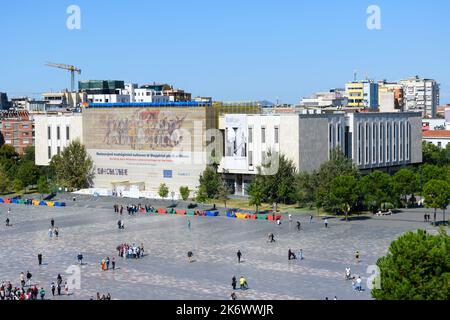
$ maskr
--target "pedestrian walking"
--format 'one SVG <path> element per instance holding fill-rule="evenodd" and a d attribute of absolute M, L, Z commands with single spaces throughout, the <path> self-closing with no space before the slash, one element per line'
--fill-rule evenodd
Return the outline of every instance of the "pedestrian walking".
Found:
<path fill-rule="evenodd" d="M 301 225 L 300 221 L 297 221 L 297 230 L 300 231 L 301 229 Z"/>
<path fill-rule="evenodd" d="M 27 280 L 27 285 L 31 286 L 31 281 L 32 275 L 27 269 L 27 276 L 26 274 Z"/>
<path fill-rule="evenodd" d="M 242 276 L 241 275 L 239 282 L 240 280 L 240 289 L 243 290 L 247 290 L 248 288 L 247 280 Z"/>
<path fill-rule="evenodd" d="M 192 261 L 193 252 L 192 251 L 188 251 L 188 253 L 187 254 L 189 263 L 193 262 Z"/>
<path fill-rule="evenodd" d="M 115 270 L 115 262 L 116 264 L 114 256 L 111 261 L 112 265 L 112 269 Z"/>
<path fill-rule="evenodd" d="M 233 290 L 236 290 L 237 282 L 236 278 L 237 277 L 233 276 L 232 281 L 232 286 Z"/>
<path fill-rule="evenodd" d="M 19 278 L 21 285 L 22 289 L 24 287 L 26 282 L 25 280 L 25 276 L 23 272 L 22 271 L 19 277 Z"/>
<path fill-rule="evenodd" d="M 55 228 L 54 233 L 56 238 L 58 238 L 59 234 L 59 229 L 57 228 Z"/>
<path fill-rule="evenodd" d="M 361 252 L 357 251 L 355 253 L 355 258 L 358 263 L 360 262 L 360 253 Z"/>
<path fill-rule="evenodd" d="M 57 286 L 57 293 L 60 297 L 61 293 L 61 284 L 58 283 Z"/>
<path fill-rule="evenodd" d="M 240 263 L 242 254 L 240 250 L 239 249 L 237 253 L 238 263 Z"/>
<path fill-rule="evenodd" d="M 328 219 L 325 219 L 324 222 L 325 227 L 328 228 Z"/>
<path fill-rule="evenodd" d="M 109 270 L 110 260 L 110 259 L 108 256 L 106 259 L 106 269 Z"/>
<path fill-rule="evenodd" d="M 56 295 L 55 294 L 56 287 L 54 282 L 51 283 L 51 288 L 52 296 Z"/>
<path fill-rule="evenodd" d="M 53 218 L 51 220 L 51 228 L 55 228 L 54 227 L 55 222 Z"/>
<path fill-rule="evenodd" d="M 5 222 L 6 223 L 6 227 L 12 226 L 10 224 L 10 221 L 8 217 Z"/>
<path fill-rule="evenodd" d="M 348 266 L 346 269 L 345 276 L 346 280 L 350 280 L 351 278 L 351 270 Z"/>
<path fill-rule="evenodd" d="M 42 255 L 40 252 L 38 255 L 38 262 L 39 266 L 42 265 Z"/>
<path fill-rule="evenodd" d="M 309 220 L 310 223 L 312 223 L 313 217 L 314 216 L 310 215 Z"/>
<path fill-rule="evenodd" d="M 53 230 L 50 228 L 48 232 L 49 238 L 52 238 L 53 236 Z"/>
<path fill-rule="evenodd" d="M 191 228 L 191 223 L 190 219 L 188 219 L 187 224 L 189 231 Z"/>
<path fill-rule="evenodd" d="M 299 254 L 299 259 L 302 260 L 304 259 L 303 252 L 303 251 L 304 250 L 300 249 L 299 253 L 298 256 Z"/>
<path fill-rule="evenodd" d="M 65 281 L 64 288 L 65 295 L 69 295 L 69 286 L 67 282 L 68 281 Z"/>
<path fill-rule="evenodd" d="M 82 253 L 80 253 L 77 255 L 77 259 L 80 264 L 81 266 L 82 264 L 83 257 Z"/>
<path fill-rule="evenodd" d="M 44 299 L 46 293 L 44 289 L 44 288 L 41 287 L 40 291 L 39 292 L 41 299 L 41 300 L 45 300 Z"/>
<path fill-rule="evenodd" d="M 288 215 L 289 219 L 290 224 L 292 221 L 292 214 L 290 214 Z"/>
<path fill-rule="evenodd" d="M 230 296 L 232 300 L 237 300 L 237 296 L 236 296 L 235 292 L 232 292 Z"/>

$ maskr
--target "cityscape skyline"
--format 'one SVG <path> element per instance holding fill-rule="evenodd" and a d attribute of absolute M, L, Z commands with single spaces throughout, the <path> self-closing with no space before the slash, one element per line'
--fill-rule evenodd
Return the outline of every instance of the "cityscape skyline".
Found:
<path fill-rule="evenodd" d="M 1 69 L 0 89 L 11 97 L 25 95 L 36 96 L 46 91 L 58 91 L 69 87 L 69 74 L 45 67 L 47 61 L 74 64 L 83 70 L 77 80 L 98 79 L 122 79 L 128 82 L 166 82 L 188 90 L 195 96 L 210 96 L 217 100 L 266 100 L 283 103 L 295 103 L 317 91 L 326 91 L 330 88 L 341 87 L 353 79 L 353 71 L 358 70 L 358 78 L 395 81 L 416 75 L 437 80 L 441 85 L 441 104 L 450 103 L 450 80 L 446 72 L 450 66 L 447 58 L 450 48 L 439 36 L 450 30 L 450 23 L 444 19 L 450 4 L 435 0 L 436 5 L 414 3 L 405 8 L 398 2 L 376 1 L 381 11 L 381 30 L 369 30 L 365 24 L 369 16 L 366 11 L 371 1 L 351 1 L 345 8 L 337 4 L 284 1 L 284 6 L 268 2 L 259 2 L 257 7 L 253 1 L 228 5 L 197 1 L 193 3 L 174 2 L 168 5 L 136 0 L 126 6 L 100 1 L 93 3 L 85 1 L 63 1 L 59 3 L 22 1 L 3 4 L 4 12 L 11 12 L 0 20 L 0 26 L 4 33 L 4 40 L 12 50 L 1 50 L 0 58 L 3 62 Z M 66 27 L 66 21 L 70 15 L 65 12 L 71 4 L 79 5 L 81 12 L 81 30 L 71 30 Z M 355 43 L 361 50 L 344 44 Z M 336 24 L 336 15 L 343 18 Z M 154 15 L 155 11 L 169 13 Z M 13 19 L 20 13 L 21 19 Z"/>

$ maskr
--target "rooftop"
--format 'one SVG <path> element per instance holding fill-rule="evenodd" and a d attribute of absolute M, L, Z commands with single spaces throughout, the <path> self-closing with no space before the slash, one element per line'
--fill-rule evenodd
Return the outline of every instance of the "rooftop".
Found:
<path fill-rule="evenodd" d="M 423 138 L 450 138 L 450 130 L 430 130 L 432 131 L 427 131 L 423 132 Z"/>

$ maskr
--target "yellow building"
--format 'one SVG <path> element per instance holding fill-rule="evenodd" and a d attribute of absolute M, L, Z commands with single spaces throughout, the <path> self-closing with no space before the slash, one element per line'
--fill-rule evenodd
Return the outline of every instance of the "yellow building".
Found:
<path fill-rule="evenodd" d="M 346 94 L 348 98 L 348 106 L 350 107 L 363 108 L 365 107 L 364 96 L 364 83 L 362 82 L 351 82 L 346 84 Z"/>

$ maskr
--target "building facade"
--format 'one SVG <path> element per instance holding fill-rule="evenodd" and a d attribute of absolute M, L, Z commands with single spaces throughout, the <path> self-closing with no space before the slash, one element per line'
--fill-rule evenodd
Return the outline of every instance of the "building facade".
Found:
<path fill-rule="evenodd" d="M 423 134 L 423 141 L 431 143 L 436 146 L 442 149 L 445 149 L 450 143 L 450 130 L 436 130 L 432 131 L 424 131 Z"/>
<path fill-rule="evenodd" d="M 348 99 L 348 107 L 357 108 L 361 108 L 370 109 L 374 110 L 378 108 L 378 83 L 371 81 L 354 81 L 346 84 L 346 96 Z"/>
<path fill-rule="evenodd" d="M 439 106 L 440 94 L 439 84 L 434 80 L 420 78 L 417 76 L 402 80 L 399 83 L 403 86 L 404 94 L 404 111 L 411 111 L 422 112 L 424 118 L 436 118 L 437 108 Z"/>
<path fill-rule="evenodd" d="M 12 145 L 15 149 L 18 154 L 23 154 L 26 147 L 32 147 L 34 144 L 34 131 L 33 122 L 28 112 L 23 110 L 11 110 L 7 111 L 0 111 L 0 144 L 7 144 Z"/>
<path fill-rule="evenodd" d="M 40 114 L 34 115 L 35 132 L 36 136 L 35 147 L 35 159 L 36 165 L 43 166 L 48 166 L 54 155 L 59 155 L 71 142 L 78 139 L 81 142 L 83 142 L 83 136 L 82 117 L 81 113 L 74 113 L 68 112 L 64 113 L 60 112 L 59 113 L 49 114 Z"/>
<path fill-rule="evenodd" d="M 298 171 L 304 171 L 311 172 L 330 159 L 331 151 L 339 147 L 355 164 L 361 171 L 382 170 L 390 171 L 403 166 L 420 163 L 422 159 L 421 134 L 421 117 L 419 113 L 353 113 L 307 114 L 290 113 L 290 114 L 254 115 L 225 115 L 220 118 L 219 129 L 224 132 L 224 145 L 225 153 L 218 170 L 225 175 L 227 182 L 236 195 L 245 195 L 247 186 L 258 172 L 259 167 L 270 165 L 268 170 L 276 170 L 276 163 L 278 155 L 282 154 L 293 161 Z"/>
<path fill-rule="evenodd" d="M 6 110 L 10 108 L 10 106 L 7 95 L 6 93 L 0 92 L 0 110 Z"/>

